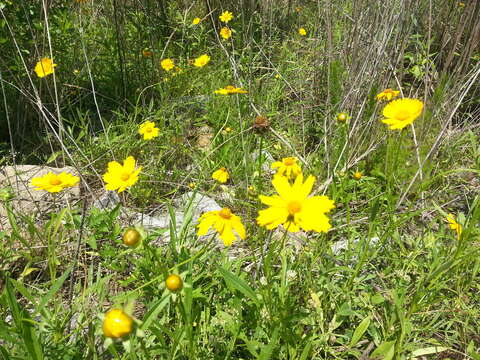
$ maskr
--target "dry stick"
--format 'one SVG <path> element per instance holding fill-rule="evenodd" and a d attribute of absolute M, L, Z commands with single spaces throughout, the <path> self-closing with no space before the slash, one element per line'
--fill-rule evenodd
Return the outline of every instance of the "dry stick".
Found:
<path fill-rule="evenodd" d="M 401 205 L 412 186 L 415 181 L 421 172 L 424 165 L 430 158 L 436 149 L 440 142 L 446 130 L 450 124 L 453 117 L 468 92 L 475 82 L 480 73 L 480 65 L 477 65 L 477 69 L 473 75 L 467 83 L 464 91 L 461 95 L 459 100 L 448 118 L 439 134 L 436 139 L 435 142 L 423 161 L 421 165 L 415 174 L 407 187 L 398 201 L 396 205 L 397 209 Z"/>

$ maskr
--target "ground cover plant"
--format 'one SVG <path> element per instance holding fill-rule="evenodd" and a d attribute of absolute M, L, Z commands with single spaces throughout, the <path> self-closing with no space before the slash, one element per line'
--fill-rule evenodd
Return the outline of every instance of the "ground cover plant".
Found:
<path fill-rule="evenodd" d="M 0 1 L 0 173 L 25 165 L 49 166 L 49 170 L 28 180 L 26 187 L 49 205 L 41 211 L 22 211 L 16 204 L 25 200 L 6 176 L 0 185 L 0 357 L 10 359 L 480 359 L 480 96 L 480 3 L 476 1 L 419 0 L 263 1 L 248 0 L 202 1 L 110 0 Z M 105 194 L 117 200 L 110 206 L 97 205 Z M 206 211 L 197 211 L 206 199 L 219 205 Z M 163 217 L 163 225 L 147 224 L 147 219 Z M 63 196 L 74 188 L 79 192 L 67 202 Z"/>

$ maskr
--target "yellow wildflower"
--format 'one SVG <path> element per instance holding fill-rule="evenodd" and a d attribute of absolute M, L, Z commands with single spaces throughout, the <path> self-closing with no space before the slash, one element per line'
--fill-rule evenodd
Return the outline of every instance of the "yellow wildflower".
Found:
<path fill-rule="evenodd" d="M 199 219 L 198 230 L 197 234 L 200 236 L 206 235 L 209 229 L 213 226 L 220 236 L 223 241 L 225 246 L 230 246 L 236 238 L 233 229 L 241 239 L 246 239 L 246 231 L 244 226 L 241 221 L 241 218 L 233 214 L 229 208 L 224 208 L 217 211 L 211 211 L 203 214 Z"/>
<path fill-rule="evenodd" d="M 413 122 L 421 113 L 423 108 L 423 102 L 417 99 L 404 98 L 402 99 L 394 100 L 389 103 L 384 107 L 383 112 L 383 116 L 386 118 L 381 121 L 388 125 L 391 130 L 402 129 Z"/>
<path fill-rule="evenodd" d="M 219 181 L 221 183 L 226 183 L 230 177 L 230 176 L 226 168 L 224 167 L 223 167 L 213 172 L 212 177 L 212 179 Z"/>
<path fill-rule="evenodd" d="M 233 13 L 228 11 L 224 11 L 219 17 L 220 21 L 226 23 L 227 23 L 233 19 Z"/>
<path fill-rule="evenodd" d="M 192 22 L 193 25 L 196 25 L 200 23 L 201 22 L 201 18 L 197 17 L 195 17 Z"/>
<path fill-rule="evenodd" d="M 247 91 L 242 88 L 238 88 L 234 86 L 230 85 L 229 85 L 224 88 L 219 89 L 214 91 L 215 94 L 227 95 L 238 94 L 244 94 L 249 92 Z"/>
<path fill-rule="evenodd" d="M 386 89 L 380 93 L 376 95 L 376 99 L 379 100 L 385 100 L 389 101 L 396 97 L 400 94 L 400 91 L 393 90 L 389 88 L 390 89 Z"/>
<path fill-rule="evenodd" d="M 53 73 L 54 71 L 54 67 L 58 66 L 52 62 L 54 61 L 49 58 L 45 57 L 46 58 L 43 58 L 38 62 L 37 63 L 34 70 L 36 73 L 38 77 L 42 78 Z"/>
<path fill-rule="evenodd" d="M 181 277 L 179 275 L 175 274 L 169 274 L 165 281 L 166 288 L 171 291 L 174 292 L 181 290 L 183 287 L 183 281 Z"/>
<path fill-rule="evenodd" d="M 358 171 L 356 171 L 353 175 L 354 179 L 359 180 L 363 177 L 363 176 L 362 172 Z"/>
<path fill-rule="evenodd" d="M 456 220 L 455 215 L 454 215 L 451 213 L 450 212 L 447 216 L 447 220 L 449 223 L 450 229 L 455 230 L 457 234 L 459 240 L 462 232 L 462 228 L 461 224 L 457 223 Z"/>
<path fill-rule="evenodd" d="M 210 56 L 206 54 L 204 54 L 194 60 L 194 66 L 197 67 L 202 67 L 206 65 L 210 60 Z"/>
<path fill-rule="evenodd" d="M 340 122 L 344 122 L 348 119 L 348 115 L 346 113 L 342 112 L 338 114 L 337 115 L 337 121 Z"/>
<path fill-rule="evenodd" d="M 133 322 L 132 318 L 121 309 L 112 309 L 106 313 L 103 323 L 103 332 L 106 337 L 115 338 L 120 338 L 125 336 L 131 333 L 133 328 Z"/>
<path fill-rule="evenodd" d="M 134 157 L 130 156 L 123 161 L 123 166 L 119 163 L 115 161 L 108 162 L 108 170 L 103 176 L 103 178 L 106 183 L 106 189 L 111 191 L 116 190 L 120 193 L 135 184 L 138 180 L 138 175 L 141 171 L 142 167 L 135 169 L 136 166 Z"/>
<path fill-rule="evenodd" d="M 166 71 L 168 71 L 172 70 L 175 66 L 175 65 L 172 59 L 166 58 L 168 59 L 163 59 L 160 63 L 161 67 Z"/>
<path fill-rule="evenodd" d="M 66 188 L 75 186 L 79 181 L 79 177 L 78 177 L 66 172 L 62 172 L 57 175 L 52 172 L 48 172 L 48 173 L 40 177 L 36 177 L 31 179 L 31 185 L 34 186 L 36 191 L 43 190 L 47 191 L 51 193 L 56 193 L 61 191 Z"/>
<path fill-rule="evenodd" d="M 188 188 L 189 186 L 192 190 L 196 188 L 196 183 L 195 182 L 191 182 L 188 184 Z"/>
<path fill-rule="evenodd" d="M 277 161 L 271 164 L 271 169 L 275 169 L 278 168 L 277 172 L 276 172 L 275 176 L 286 176 L 288 179 L 292 179 L 298 176 L 302 171 L 300 166 L 298 165 L 296 157 L 289 157 L 281 159 L 283 161 Z"/>
<path fill-rule="evenodd" d="M 146 122 L 140 125 L 138 132 L 139 134 L 143 135 L 144 140 L 149 140 L 159 136 L 159 129 L 155 127 L 155 123 L 150 121 L 146 121 Z"/>
<path fill-rule="evenodd" d="M 226 27 L 222 27 L 220 31 L 220 34 L 222 38 L 226 40 L 230 38 L 232 34 L 232 32 L 230 28 Z"/>
<path fill-rule="evenodd" d="M 303 175 L 299 173 L 293 185 L 289 183 L 286 177 L 278 176 L 274 177 L 272 183 L 279 195 L 267 196 L 260 195 L 259 198 L 262 203 L 270 207 L 259 211 L 259 215 L 257 218 L 257 224 L 271 230 L 282 224 L 288 232 L 296 232 L 303 228 L 304 231 L 327 232 L 331 227 L 328 216 L 324 215 L 334 208 L 334 201 L 325 196 L 309 196 L 316 178 L 310 175 L 303 183 Z"/>
<path fill-rule="evenodd" d="M 300 28 L 299 27 L 298 32 L 301 36 L 306 36 L 307 34 L 307 32 L 305 28 Z"/>

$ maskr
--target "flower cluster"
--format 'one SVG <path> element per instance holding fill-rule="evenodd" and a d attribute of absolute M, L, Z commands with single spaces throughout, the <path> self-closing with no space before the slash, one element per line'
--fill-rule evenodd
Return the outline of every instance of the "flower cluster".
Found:
<path fill-rule="evenodd" d="M 247 91 L 242 88 L 238 88 L 234 86 L 230 85 L 229 85 L 224 88 L 219 89 L 214 91 L 215 94 L 227 95 L 238 94 L 244 94 L 249 92 Z"/>

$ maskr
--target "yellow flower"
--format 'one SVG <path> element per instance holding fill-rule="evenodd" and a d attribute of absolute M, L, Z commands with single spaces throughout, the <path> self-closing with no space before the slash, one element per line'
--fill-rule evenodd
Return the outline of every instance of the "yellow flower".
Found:
<path fill-rule="evenodd" d="M 283 161 L 277 161 L 271 164 L 271 169 L 275 169 L 278 168 L 277 172 L 276 172 L 275 176 L 286 176 L 288 179 L 292 179 L 298 176 L 302 171 L 300 166 L 298 165 L 296 157 L 289 157 L 281 159 Z"/>
<path fill-rule="evenodd" d="M 362 172 L 358 171 L 356 171 L 353 175 L 354 179 L 359 180 L 363 177 L 363 176 Z"/>
<path fill-rule="evenodd" d="M 142 167 L 135 169 L 135 165 L 136 166 L 134 157 L 130 156 L 123 161 L 123 166 L 119 163 L 115 161 L 108 162 L 108 170 L 103 176 L 103 178 L 106 183 L 106 189 L 111 191 L 116 190 L 120 193 L 127 189 L 129 187 L 135 184 L 138 180 L 138 175 L 141 171 Z"/>
<path fill-rule="evenodd" d="M 229 39 L 231 37 L 232 33 L 231 29 L 227 27 L 222 27 L 220 31 L 220 34 L 223 39 Z"/>
<path fill-rule="evenodd" d="M 385 100 L 389 101 L 396 97 L 400 94 L 400 91 L 396 91 L 389 88 L 390 89 L 386 89 L 380 93 L 376 95 L 376 99 L 379 100 Z"/>
<path fill-rule="evenodd" d="M 46 58 L 43 58 L 38 62 L 37 63 L 34 70 L 36 73 L 38 77 L 42 78 L 53 73 L 54 72 L 54 68 L 58 65 L 53 63 L 53 62 L 50 58 L 44 57 Z"/>
<path fill-rule="evenodd" d="M 450 229 L 455 230 L 457 234 L 459 240 L 462 232 L 462 226 L 458 223 L 456 222 L 455 215 L 454 215 L 450 213 L 447 216 L 447 220 L 449 223 Z"/>
<path fill-rule="evenodd" d="M 196 25 L 200 23 L 201 22 L 201 18 L 197 17 L 195 17 L 192 22 L 193 25 Z"/>
<path fill-rule="evenodd" d="M 225 246 L 230 246 L 236 238 L 233 229 L 241 239 L 246 239 L 246 230 L 239 217 L 233 214 L 229 208 L 223 208 L 222 210 L 216 211 L 211 211 L 203 214 L 199 219 L 198 230 L 197 234 L 200 236 L 206 235 L 209 229 L 213 226 L 220 236 L 223 241 Z"/>
<path fill-rule="evenodd" d="M 242 88 L 238 88 L 234 86 L 230 85 L 229 85 L 224 88 L 219 89 L 214 91 L 215 94 L 227 95 L 238 94 L 244 94 L 249 92 L 247 91 Z"/>
<path fill-rule="evenodd" d="M 296 232 L 303 228 L 304 231 L 327 232 L 331 227 L 328 216 L 324 215 L 334 208 L 334 201 L 325 196 L 308 196 L 312 189 L 316 177 L 310 175 L 303 183 L 303 175 L 299 173 L 293 185 L 289 183 L 286 177 L 278 176 L 274 177 L 272 183 L 279 195 L 267 196 L 260 195 L 259 198 L 262 203 L 270 207 L 259 211 L 259 215 L 257 218 L 257 224 L 271 230 L 282 224 L 288 232 Z"/>
<path fill-rule="evenodd" d="M 388 125 L 391 130 L 402 129 L 413 122 L 421 113 L 423 108 L 423 102 L 417 99 L 404 98 L 402 99 L 394 100 L 389 103 L 384 107 L 383 112 L 383 116 L 386 118 L 381 121 Z"/>
<path fill-rule="evenodd" d="M 112 309 L 106 313 L 103 323 L 103 332 L 106 337 L 115 338 L 120 338 L 125 336 L 131 333 L 133 328 L 133 321 L 130 316 L 120 309 Z"/>
<path fill-rule="evenodd" d="M 149 140 L 159 136 L 159 129 L 155 127 L 155 123 L 150 121 L 146 121 L 146 122 L 140 125 L 138 132 L 139 134 L 143 135 L 144 140 Z"/>
<path fill-rule="evenodd" d="M 306 36 L 307 34 L 306 30 L 304 29 L 306 28 L 300 28 L 299 27 L 298 32 L 301 36 Z"/>
<path fill-rule="evenodd" d="M 224 129 L 225 133 L 229 133 L 233 131 L 234 130 L 230 127 L 227 127 Z"/>
<path fill-rule="evenodd" d="M 219 17 L 220 21 L 226 23 L 233 19 L 233 13 L 228 11 L 224 11 Z"/>
<path fill-rule="evenodd" d="M 190 182 L 188 185 L 192 190 L 196 188 L 196 183 L 194 182 Z"/>
<path fill-rule="evenodd" d="M 166 58 L 168 59 L 163 59 L 160 63 L 162 68 L 166 71 L 170 71 L 171 70 L 175 67 L 174 63 L 172 59 Z"/>
<path fill-rule="evenodd" d="M 210 60 L 210 56 L 206 54 L 204 54 L 194 60 L 194 66 L 197 67 L 202 67 L 206 65 Z"/>
<path fill-rule="evenodd" d="M 344 122 L 348 119 L 348 115 L 346 113 L 342 112 L 338 114 L 337 115 L 337 121 L 340 122 Z"/>
<path fill-rule="evenodd" d="M 226 183 L 230 177 L 230 176 L 226 168 L 224 167 L 223 167 L 213 172 L 212 177 L 213 179 L 218 181 L 221 183 Z"/>
<path fill-rule="evenodd" d="M 78 177 L 66 172 L 63 172 L 57 175 L 52 172 L 49 172 L 43 176 L 32 178 L 31 185 L 35 187 L 35 190 L 44 190 L 52 193 L 56 193 L 61 191 L 66 188 L 75 186 L 79 181 L 79 177 Z"/>
<path fill-rule="evenodd" d="M 464 6 L 465 8 L 465 3 L 463 2 L 458 2 L 458 6 L 463 8 Z"/>

